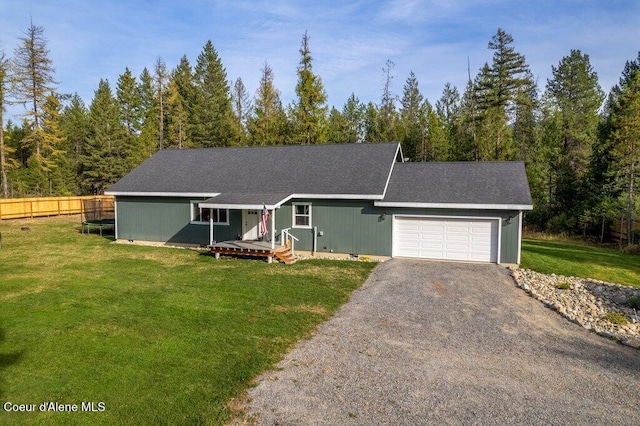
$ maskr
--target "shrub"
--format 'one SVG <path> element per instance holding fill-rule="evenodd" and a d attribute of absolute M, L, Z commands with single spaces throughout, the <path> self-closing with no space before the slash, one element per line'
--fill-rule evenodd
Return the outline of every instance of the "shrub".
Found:
<path fill-rule="evenodd" d="M 605 315 L 605 319 L 610 322 L 614 324 L 617 324 L 622 325 L 627 323 L 628 322 L 626 317 L 624 314 L 617 312 L 610 312 Z"/>
<path fill-rule="evenodd" d="M 627 300 L 627 305 L 632 308 L 638 310 L 640 310 L 640 296 L 635 296 L 628 299 Z"/>
<path fill-rule="evenodd" d="M 561 282 L 556 285 L 557 288 L 563 290 L 570 289 L 570 284 L 567 282 Z"/>

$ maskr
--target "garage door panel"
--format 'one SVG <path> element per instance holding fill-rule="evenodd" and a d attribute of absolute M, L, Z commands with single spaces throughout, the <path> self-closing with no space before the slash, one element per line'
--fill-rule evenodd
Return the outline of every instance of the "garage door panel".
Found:
<path fill-rule="evenodd" d="M 400 217 L 395 217 L 394 250 L 394 256 L 450 260 L 460 260 L 486 262 L 497 262 L 498 242 L 498 221 L 494 219 L 439 218 L 419 217 Z"/>

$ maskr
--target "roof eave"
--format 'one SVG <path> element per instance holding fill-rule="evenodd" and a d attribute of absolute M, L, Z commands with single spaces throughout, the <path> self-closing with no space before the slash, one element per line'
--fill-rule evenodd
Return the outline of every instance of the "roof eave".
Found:
<path fill-rule="evenodd" d="M 422 208 L 445 209 L 461 209 L 484 210 L 532 210 L 533 206 L 530 204 L 487 204 L 465 203 L 434 203 L 412 202 L 379 201 L 378 201 L 374 201 L 374 205 L 378 207 L 389 207 L 412 208 Z"/>

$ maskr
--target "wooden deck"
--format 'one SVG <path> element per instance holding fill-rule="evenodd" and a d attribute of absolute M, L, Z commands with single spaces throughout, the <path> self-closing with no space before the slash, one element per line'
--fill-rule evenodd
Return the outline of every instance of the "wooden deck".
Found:
<path fill-rule="evenodd" d="M 271 242 L 255 241 L 232 240 L 219 242 L 208 247 L 217 259 L 221 255 L 249 256 L 262 257 L 266 257 L 270 264 L 274 257 L 287 264 L 294 263 L 297 258 L 291 251 L 289 247 L 285 246 L 277 245 L 272 250 Z"/>

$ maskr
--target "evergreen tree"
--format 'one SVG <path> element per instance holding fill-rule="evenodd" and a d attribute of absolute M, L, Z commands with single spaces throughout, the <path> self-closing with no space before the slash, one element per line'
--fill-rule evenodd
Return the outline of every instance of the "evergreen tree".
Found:
<path fill-rule="evenodd" d="M 192 140 L 196 146 L 225 146 L 233 144 L 239 139 L 233 116 L 229 87 L 225 70 L 212 43 L 208 40 L 198 58 L 195 70 L 195 83 L 194 104 L 192 112 Z"/>
<path fill-rule="evenodd" d="M 424 146 L 426 131 L 426 123 L 422 116 L 424 111 L 422 107 L 423 101 L 423 97 L 418 88 L 418 81 L 412 70 L 406 81 L 403 92 L 400 113 L 402 138 L 401 139 L 404 155 L 415 161 L 420 160 L 418 153 L 420 150 L 423 155 L 422 162 L 427 158 Z"/>
<path fill-rule="evenodd" d="M 628 246 L 633 244 L 633 220 L 636 207 L 635 198 L 638 186 L 638 169 L 640 165 L 640 72 L 636 72 L 624 86 L 619 94 L 615 111 L 612 117 L 614 148 L 618 162 L 617 166 L 624 181 L 624 186 L 626 190 L 626 229 Z"/>
<path fill-rule="evenodd" d="M 61 126 L 61 111 L 62 107 L 58 97 L 52 93 L 47 98 L 43 108 L 43 136 L 42 153 L 46 160 L 39 162 L 43 173 L 47 180 L 48 191 L 49 195 L 69 195 L 73 193 L 74 187 L 74 171 L 72 166 L 66 157 L 63 143 L 65 142 L 64 135 Z"/>
<path fill-rule="evenodd" d="M 190 145 L 188 139 L 188 114 L 184 99 L 182 97 L 176 81 L 172 79 L 169 84 L 167 92 L 167 147 L 173 147 L 181 149 Z"/>
<path fill-rule="evenodd" d="M 137 147 L 139 143 L 139 139 L 142 128 L 143 119 L 142 100 L 136 79 L 128 68 L 125 68 L 125 72 L 119 76 L 116 88 L 116 97 L 119 109 L 119 115 L 122 123 L 126 130 L 126 144 L 132 147 Z M 137 165 L 144 158 L 139 155 L 138 150 L 132 150 L 136 152 L 136 158 L 131 160 Z"/>
<path fill-rule="evenodd" d="M 377 141 L 384 142 L 398 141 L 399 137 L 398 121 L 399 122 L 398 112 L 396 108 L 396 96 L 393 95 L 391 88 L 393 77 L 392 71 L 395 66 L 393 61 L 387 59 L 383 72 L 384 82 L 381 103 L 378 109 L 377 120 L 376 127 L 377 125 Z"/>
<path fill-rule="evenodd" d="M 447 134 L 446 124 L 441 117 L 429 102 L 426 99 L 421 107 L 420 118 L 421 122 L 420 126 L 425 130 L 420 144 L 417 148 L 417 159 L 420 161 L 447 161 L 449 158 L 449 146 Z"/>
<path fill-rule="evenodd" d="M 380 132 L 379 119 L 379 112 L 377 106 L 372 102 L 368 102 L 364 109 L 364 115 L 363 119 L 364 127 L 365 142 L 379 142 L 384 140 Z"/>
<path fill-rule="evenodd" d="M 8 85 L 10 76 L 9 73 L 9 61 L 5 57 L 5 53 L 0 50 L 0 176 L 2 196 L 4 198 L 9 198 L 8 172 L 9 168 L 16 165 L 16 163 L 11 156 L 14 150 L 5 144 L 4 133 L 4 112 L 7 101 L 6 97 L 9 86 Z"/>
<path fill-rule="evenodd" d="M 327 112 L 327 107 L 326 103 L 327 97 L 320 77 L 313 73 L 312 58 L 309 45 L 309 35 L 305 32 L 299 52 L 301 57 L 297 70 L 298 78 L 296 89 L 297 100 L 291 108 L 291 119 L 294 132 L 290 135 L 292 143 L 301 144 L 317 144 L 326 142 Z"/>
<path fill-rule="evenodd" d="M 249 143 L 252 145 L 277 145 L 284 144 L 287 124 L 287 119 L 280 98 L 280 92 L 274 87 L 274 75 L 272 70 L 268 63 L 262 67 L 260 82 L 254 98 L 254 107 L 248 121 Z"/>
<path fill-rule="evenodd" d="M 195 87 L 193 70 L 187 57 L 183 56 L 178 65 L 172 73 L 171 81 L 175 83 L 175 85 L 178 97 L 181 101 L 181 108 L 186 115 L 186 127 L 183 128 L 184 141 L 187 146 L 191 146 L 190 139 L 191 130 L 190 130 L 194 115 L 193 110 L 195 103 Z"/>
<path fill-rule="evenodd" d="M 329 115 L 327 130 L 327 143 L 345 143 L 347 135 L 347 122 L 341 112 L 337 108 L 333 107 L 332 108 Z"/>
<path fill-rule="evenodd" d="M 73 193 L 81 193 L 79 178 L 82 174 L 82 156 L 84 152 L 84 147 L 89 134 L 89 120 L 87 108 L 78 94 L 74 94 L 69 103 L 64 109 L 61 118 L 60 124 L 63 135 L 63 142 L 62 146 L 71 168 L 75 171 L 73 181 L 70 185 L 74 189 Z"/>
<path fill-rule="evenodd" d="M 157 102 L 155 94 L 153 77 L 145 66 L 140 76 L 138 86 L 138 90 L 140 98 L 142 125 L 138 139 L 138 147 L 137 152 L 134 158 L 134 163 L 138 164 L 155 153 L 158 149 L 159 144 L 158 125 L 159 116 Z"/>
<path fill-rule="evenodd" d="M 345 121 L 344 140 L 341 142 L 352 143 L 360 143 L 365 141 L 364 117 L 365 113 L 365 107 L 353 93 L 352 93 L 343 107 L 342 114 Z"/>
<path fill-rule="evenodd" d="M 23 142 L 32 146 L 38 162 L 42 159 L 41 155 L 43 106 L 49 94 L 55 90 L 54 70 L 47 46 L 47 41 L 44 37 L 44 28 L 34 26 L 32 22 L 24 36 L 19 38 L 20 42 L 14 53 L 14 67 L 15 97 L 17 102 L 24 104 L 27 109 L 26 114 L 31 130 Z"/>
<path fill-rule="evenodd" d="M 81 183 L 84 191 L 91 193 L 101 193 L 105 188 L 114 183 L 130 171 L 133 165 L 131 147 L 127 145 L 128 138 L 126 129 L 122 123 L 119 112 L 119 106 L 111 91 L 108 81 L 101 80 L 89 109 L 90 132 L 82 159 L 82 174 Z"/>
<path fill-rule="evenodd" d="M 441 98 L 436 103 L 436 111 L 439 121 L 443 127 L 445 140 L 444 147 L 446 154 L 443 160 L 451 160 L 455 158 L 453 147 L 456 145 L 460 132 L 461 111 L 460 110 L 460 95 L 457 88 L 446 82 Z"/>
<path fill-rule="evenodd" d="M 248 117 L 251 115 L 253 107 L 250 97 L 241 78 L 239 78 L 234 82 L 232 97 L 232 104 L 235 120 L 235 124 L 237 128 L 237 132 L 239 138 L 235 145 L 247 145 L 247 141 L 248 137 L 247 128 Z"/>
<path fill-rule="evenodd" d="M 480 119 L 478 123 L 481 127 L 476 127 L 476 143 L 478 159 L 489 160 L 507 160 L 516 158 L 517 154 L 512 129 L 518 107 L 522 101 L 530 102 L 522 95 L 535 93 L 535 83 L 524 56 L 516 51 L 512 44 L 514 40 L 512 36 L 499 28 L 488 45 L 489 49 L 494 51 L 491 67 L 486 63 L 476 78 L 473 94 L 477 105 Z"/>
<path fill-rule="evenodd" d="M 160 58 L 156 59 L 154 79 L 156 103 L 158 114 L 157 120 L 158 130 L 158 149 L 163 149 L 164 147 L 165 134 L 164 130 L 165 120 L 165 104 L 166 90 L 168 82 L 168 74 L 165 62 Z"/>
<path fill-rule="evenodd" d="M 572 50 L 569 56 L 563 58 L 557 67 L 552 66 L 552 72 L 553 78 L 547 81 L 547 98 L 551 103 L 552 114 L 556 114 L 560 124 L 558 139 L 550 142 L 556 145 L 556 150 L 559 154 L 559 161 L 554 165 L 557 175 L 556 199 L 558 212 L 566 212 L 575 207 L 580 195 L 581 187 L 587 172 L 592 148 L 597 138 L 599 121 L 599 109 L 604 97 L 603 93 L 598 83 L 598 77 L 590 64 L 588 55 L 584 55 L 578 50 Z"/>

